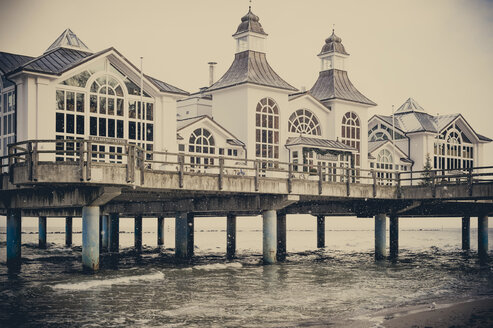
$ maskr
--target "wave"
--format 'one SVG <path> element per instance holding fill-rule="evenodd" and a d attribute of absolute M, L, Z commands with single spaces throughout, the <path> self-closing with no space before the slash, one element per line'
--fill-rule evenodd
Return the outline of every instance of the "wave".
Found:
<path fill-rule="evenodd" d="M 220 263 L 208 264 L 195 266 L 194 265 L 193 270 L 214 271 L 212 270 L 234 269 L 237 269 L 242 268 L 242 264 L 237 262 L 233 262 L 231 263 Z"/>
<path fill-rule="evenodd" d="M 129 284 L 136 281 L 151 281 L 160 280 L 164 279 L 164 274 L 161 272 L 156 272 L 151 274 L 122 277 L 110 279 L 104 279 L 92 280 L 76 283 L 62 283 L 51 286 L 50 287 L 56 290 L 71 290 L 80 291 L 104 287 L 109 287 L 113 285 L 118 285 Z"/>

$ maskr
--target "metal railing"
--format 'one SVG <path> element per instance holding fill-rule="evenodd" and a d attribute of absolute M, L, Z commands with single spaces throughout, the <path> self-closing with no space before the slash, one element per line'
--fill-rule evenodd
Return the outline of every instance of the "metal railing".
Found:
<path fill-rule="evenodd" d="M 292 192 L 293 180 L 312 180 L 318 182 L 319 194 L 322 194 L 323 183 L 341 183 L 346 185 L 347 195 L 350 195 L 351 185 L 358 184 L 373 185 L 373 196 L 376 196 L 378 186 L 387 185 L 396 186 L 399 194 L 402 186 L 429 186 L 435 195 L 437 185 L 452 184 L 467 184 L 470 194 L 472 190 L 472 183 L 493 182 L 493 166 L 470 168 L 463 170 L 447 170 L 405 171 L 401 172 L 350 167 L 344 162 L 336 166 L 247 159 L 243 158 L 189 153 L 178 153 L 146 150 L 135 144 L 126 142 L 77 139 L 59 139 L 55 140 L 32 140 L 19 142 L 8 145 L 8 155 L 0 157 L 0 170 L 9 174 L 16 165 L 27 165 L 30 181 L 37 181 L 39 164 L 45 162 L 58 162 L 65 164 L 79 166 L 80 181 L 90 181 L 93 163 L 122 166 L 126 168 L 126 183 L 133 183 L 137 181 L 136 174 L 140 174 L 140 183 L 144 183 L 144 174 L 148 170 L 178 173 L 179 185 L 183 189 L 183 175 L 207 175 L 218 176 L 218 189 L 222 190 L 224 178 L 228 176 L 241 176 L 254 178 L 255 190 L 258 190 L 259 180 L 271 178 L 287 179 L 288 192 Z M 11 183 L 14 177 L 10 174 Z"/>

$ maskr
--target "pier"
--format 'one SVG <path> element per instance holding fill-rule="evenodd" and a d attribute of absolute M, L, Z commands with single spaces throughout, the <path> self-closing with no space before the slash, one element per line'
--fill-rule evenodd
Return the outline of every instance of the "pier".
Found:
<path fill-rule="evenodd" d="M 39 217 L 39 247 L 46 247 L 46 222 L 48 217 L 66 217 L 66 246 L 72 244 L 72 217 L 82 217 L 82 263 L 85 270 L 98 271 L 100 252 L 119 252 L 119 218 L 132 217 L 135 221 L 135 250 L 140 251 L 142 247 L 142 220 L 157 218 L 158 246 L 164 243 L 164 219 L 174 216 L 176 224 L 176 258 L 187 259 L 193 256 L 194 242 L 194 220 L 206 216 L 223 217 L 227 220 L 227 259 L 234 259 L 236 247 L 236 216 L 263 216 L 263 262 L 268 265 L 286 258 L 286 214 L 311 214 L 317 222 L 317 233 L 313 241 L 321 248 L 325 246 L 325 217 L 333 216 L 375 217 L 375 259 L 387 259 L 386 222 L 390 217 L 390 259 L 398 256 L 398 223 L 400 217 L 462 217 L 462 249 L 470 249 L 470 217 L 478 217 L 478 255 L 486 258 L 488 251 L 488 217 L 493 211 L 493 167 L 470 168 L 465 171 L 437 170 L 415 172 L 395 172 L 391 177 L 379 178 L 379 171 L 340 167 L 329 172 L 322 166 L 276 162 L 264 162 L 246 159 L 240 162 L 227 157 L 152 151 L 147 151 L 134 144 L 126 144 L 122 152 L 99 152 L 93 150 L 94 140 L 32 140 L 9 145 L 9 155 L 1 158 L 2 168 L 0 195 L 0 215 L 7 215 L 7 262 L 13 265 L 21 260 L 21 222 L 23 216 Z M 74 156 L 75 160 L 57 160 L 60 154 Z M 198 164 L 190 157 L 210 159 Z"/>

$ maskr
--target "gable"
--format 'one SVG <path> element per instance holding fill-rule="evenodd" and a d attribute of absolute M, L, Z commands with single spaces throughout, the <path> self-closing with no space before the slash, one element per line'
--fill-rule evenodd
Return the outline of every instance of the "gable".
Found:
<path fill-rule="evenodd" d="M 177 131 L 184 139 L 187 143 L 190 134 L 195 130 L 199 128 L 204 128 L 210 131 L 213 135 L 221 138 L 225 140 L 234 140 L 240 143 L 239 139 L 230 132 L 213 120 L 208 116 L 202 116 L 196 118 L 181 120 L 177 122 L 178 126 Z"/>

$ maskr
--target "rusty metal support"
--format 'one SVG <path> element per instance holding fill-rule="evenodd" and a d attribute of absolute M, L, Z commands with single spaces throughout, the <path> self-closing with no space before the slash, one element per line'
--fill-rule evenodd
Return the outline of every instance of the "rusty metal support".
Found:
<path fill-rule="evenodd" d="M 99 268 L 99 234 L 100 236 L 99 227 L 99 213 L 100 211 L 99 206 L 84 206 L 82 210 L 82 263 L 85 270 L 93 271 L 97 271 Z"/>
<path fill-rule="evenodd" d="M 277 243 L 277 230 L 276 226 L 277 221 L 276 212 L 275 210 L 267 210 L 262 213 L 263 219 L 263 260 L 264 264 L 272 264 L 276 263 Z"/>
<path fill-rule="evenodd" d="M 227 236 L 227 249 L 226 253 L 227 259 L 231 259 L 235 258 L 236 252 L 236 222 L 237 218 L 236 215 L 230 213 L 228 214 L 227 215 L 227 226 L 226 230 Z"/>
<path fill-rule="evenodd" d="M 286 257 L 286 239 L 287 234 L 286 217 L 286 213 L 278 211 L 277 214 L 277 252 L 276 257 L 277 261 L 281 261 L 279 262 L 285 261 Z"/>
<path fill-rule="evenodd" d="M 325 216 L 323 215 L 317 215 L 317 248 L 325 248 Z"/>
<path fill-rule="evenodd" d="M 42 216 L 38 217 L 38 244 L 39 248 L 44 249 L 47 247 L 47 220 L 46 216 Z"/>
<path fill-rule="evenodd" d="M 462 220 L 462 250 L 469 250 L 470 248 L 470 217 L 463 217 Z"/>

